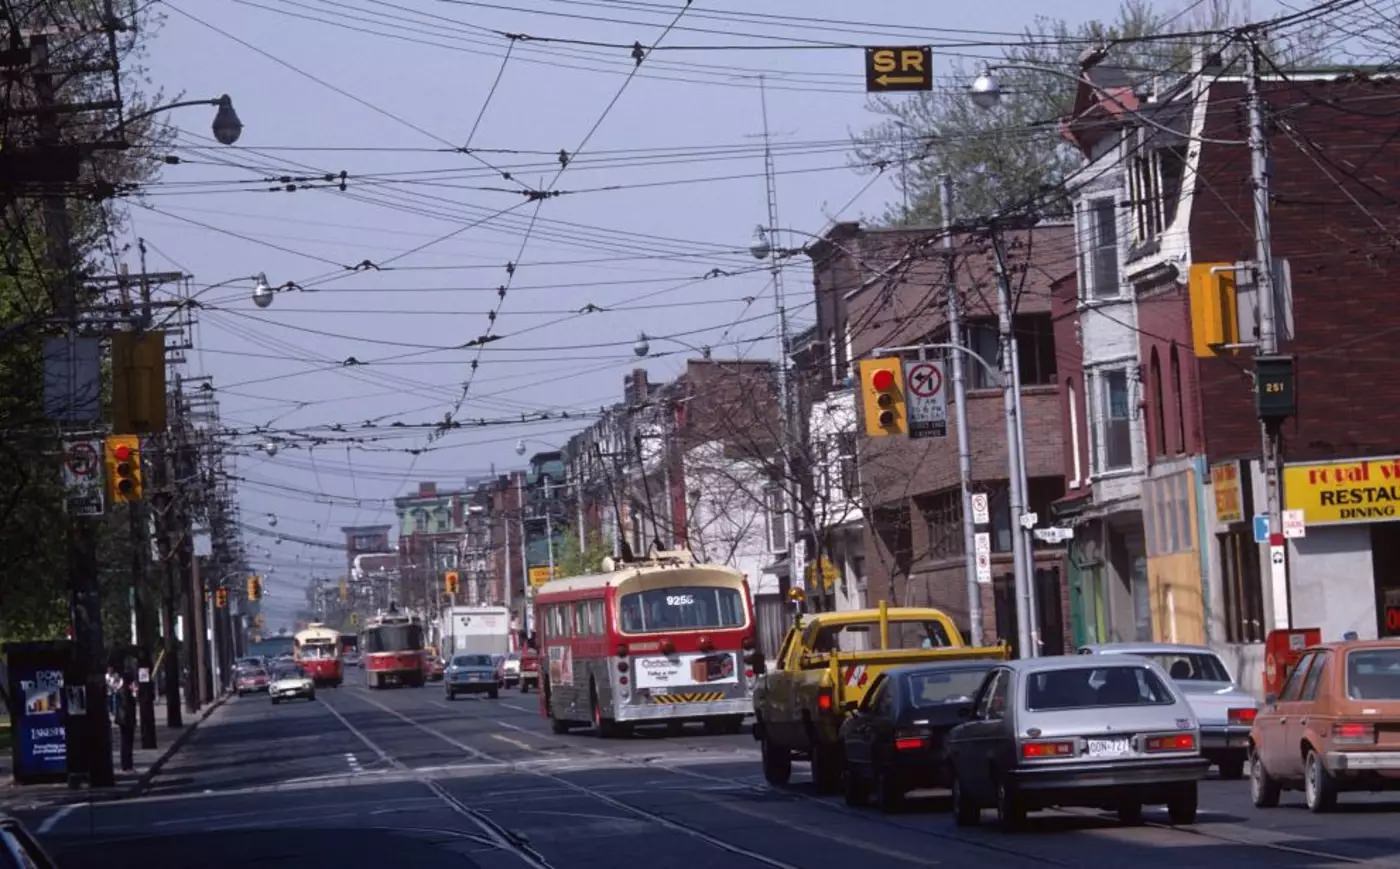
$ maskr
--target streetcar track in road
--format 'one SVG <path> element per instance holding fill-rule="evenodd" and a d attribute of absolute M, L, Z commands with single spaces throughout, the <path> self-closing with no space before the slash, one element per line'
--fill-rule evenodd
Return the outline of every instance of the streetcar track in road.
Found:
<path fill-rule="evenodd" d="M 776 869 L 802 869 L 796 866 L 729 842 L 702 830 L 615 798 L 595 788 L 573 782 L 549 772 L 498 759 L 417 721 L 369 697 L 360 697 L 367 702 L 393 715 L 418 729 L 479 758 L 494 761 L 523 774 L 538 776 L 565 788 L 644 819 L 663 827 L 703 841 L 724 851 Z M 456 800 L 436 781 L 424 780 L 424 784 L 448 804 L 476 823 L 497 831 L 503 841 L 526 861 L 542 869 L 552 869 L 525 841 L 497 823 Z"/>

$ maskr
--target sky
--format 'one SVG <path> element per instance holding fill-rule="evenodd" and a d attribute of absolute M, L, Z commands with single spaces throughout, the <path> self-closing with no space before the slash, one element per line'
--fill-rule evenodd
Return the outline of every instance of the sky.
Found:
<path fill-rule="evenodd" d="M 153 7 L 163 18 L 148 41 L 145 76 L 162 101 L 230 95 L 245 127 L 235 148 L 216 144 L 210 136 L 211 107 L 168 112 L 180 161 L 127 205 L 129 242 L 145 239 L 150 270 L 183 270 L 202 304 L 186 376 L 210 376 L 218 396 L 244 521 L 269 532 L 340 545 L 340 526 L 393 522 L 392 499 L 429 480 L 457 488 L 468 478 L 523 465 L 514 448 L 523 437 L 531 453 L 562 444 L 587 418 L 504 423 L 545 411 L 585 413 L 620 400 L 623 376 L 641 364 L 655 382 L 675 377 L 694 348 L 711 344 L 717 357 L 773 358 L 777 331 L 771 277 L 747 252 L 754 226 L 768 222 L 762 147 L 764 97 L 776 171 L 778 226 L 793 228 L 781 244 L 797 248 L 833 221 L 877 217 L 897 194 L 890 177 L 854 170 L 846 142 L 878 119 L 867 107 L 859 47 L 812 48 L 822 42 L 887 45 L 1006 40 L 1040 14 L 1078 19 L 1113 16 L 1116 3 L 1051 0 L 970 4 L 696 1 L 677 19 L 680 4 L 658 0 L 249 0 L 173 0 Z M 289 626 L 309 578 L 341 576 L 344 556 L 336 550 L 247 532 L 255 567 L 265 574 L 270 627 Z M 318 430 L 336 424 L 363 442 L 314 445 L 289 441 L 271 457 L 253 428 Z M 796 256 L 783 278 L 793 333 L 812 322 L 810 273 Z M 1000 55 L 997 47 L 935 49 L 935 86 L 963 88 L 953 63 Z M 275 286 L 296 283 L 262 310 L 251 302 L 256 274 Z M 435 439 L 425 427 L 453 410 L 463 426 Z M 638 360 L 631 345 L 644 330 L 657 357 Z M 637 68 L 630 45 L 664 45 Z M 747 34 L 765 34 L 764 51 L 715 48 L 757 43 Z M 478 348 L 461 346 L 488 332 L 500 338 Z M 1274 3 L 1254 3 L 1256 16 L 1275 13 Z M 861 25 L 819 24 L 819 19 L 861 20 Z M 544 42 L 545 36 L 607 45 Z M 733 17 L 756 12 L 792 20 Z M 523 189 L 559 194 L 531 200 Z"/>

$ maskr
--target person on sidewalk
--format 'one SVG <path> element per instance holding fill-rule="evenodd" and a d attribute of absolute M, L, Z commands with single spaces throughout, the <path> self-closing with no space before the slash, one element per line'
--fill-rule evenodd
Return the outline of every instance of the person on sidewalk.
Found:
<path fill-rule="evenodd" d="M 106 683 L 109 713 L 111 721 L 120 721 L 121 695 L 123 680 L 115 667 L 108 665 L 105 679 Z"/>

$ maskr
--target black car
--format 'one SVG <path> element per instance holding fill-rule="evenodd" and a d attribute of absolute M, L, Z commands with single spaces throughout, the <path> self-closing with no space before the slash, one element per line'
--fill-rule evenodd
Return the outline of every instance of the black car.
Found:
<path fill-rule="evenodd" d="M 973 698 L 994 661 L 960 661 L 916 665 L 888 670 L 878 676 L 861 703 L 843 723 L 840 732 L 845 754 L 845 796 L 848 804 L 860 805 L 871 795 L 884 812 L 896 809 L 910 790 L 948 785 L 944 740 L 949 730 L 965 720 Z"/>

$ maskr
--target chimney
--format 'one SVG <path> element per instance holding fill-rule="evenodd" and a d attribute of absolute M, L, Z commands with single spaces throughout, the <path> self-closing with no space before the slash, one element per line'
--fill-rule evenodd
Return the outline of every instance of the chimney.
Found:
<path fill-rule="evenodd" d="M 420 482 L 419 487 L 419 497 L 432 497 L 437 494 L 436 483 L 434 482 Z"/>
<path fill-rule="evenodd" d="M 624 400 L 626 404 L 635 406 L 644 403 L 649 395 L 649 387 L 647 371 L 643 368 L 634 368 L 632 373 L 624 378 Z"/>

